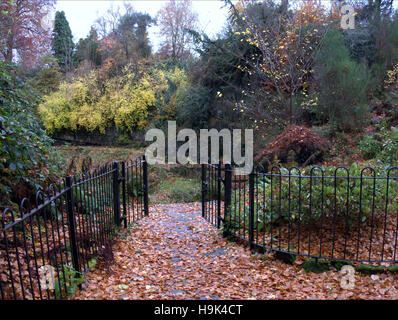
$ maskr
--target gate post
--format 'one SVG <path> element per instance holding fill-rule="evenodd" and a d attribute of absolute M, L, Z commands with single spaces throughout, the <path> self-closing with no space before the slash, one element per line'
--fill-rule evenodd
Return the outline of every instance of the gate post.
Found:
<path fill-rule="evenodd" d="M 249 176 L 249 226 L 249 238 L 250 248 L 252 249 L 254 246 L 254 179 L 255 175 L 253 170 Z"/>
<path fill-rule="evenodd" d="M 222 171 L 221 172 L 222 166 L 222 162 L 220 161 L 218 165 L 217 172 L 217 228 L 220 228 L 221 220 L 221 193 Z"/>
<path fill-rule="evenodd" d="M 121 166 L 122 174 L 121 178 L 122 184 L 122 190 L 123 214 L 124 228 L 127 228 L 127 214 L 126 195 L 126 174 L 125 161 L 121 162 Z"/>
<path fill-rule="evenodd" d="M 143 176 L 144 194 L 144 211 L 146 216 L 150 215 L 149 214 L 149 210 L 148 191 L 148 165 L 145 154 L 144 156 L 143 154 Z"/>
<path fill-rule="evenodd" d="M 231 215 L 231 209 L 232 187 L 232 169 L 231 164 L 227 163 L 225 166 L 225 181 L 224 188 L 225 186 L 224 214 L 224 236 L 228 235 L 230 231 Z"/>
<path fill-rule="evenodd" d="M 74 212 L 73 208 L 74 206 L 73 188 L 72 177 L 68 176 L 65 180 L 66 188 L 67 186 L 66 197 L 66 204 L 68 220 L 69 230 L 69 239 L 71 251 L 72 264 L 74 269 L 80 274 L 80 270 L 79 255 L 76 234 L 76 226 Z"/>
<path fill-rule="evenodd" d="M 205 164 L 201 164 L 201 184 L 202 208 L 202 217 L 205 218 L 206 208 L 206 191 L 207 193 L 206 186 L 206 169 Z"/>
<path fill-rule="evenodd" d="M 120 197 L 119 176 L 119 166 L 117 161 L 113 162 L 113 201 L 114 217 L 114 221 L 116 225 L 116 226 L 120 226 L 121 223 L 120 218 Z"/>

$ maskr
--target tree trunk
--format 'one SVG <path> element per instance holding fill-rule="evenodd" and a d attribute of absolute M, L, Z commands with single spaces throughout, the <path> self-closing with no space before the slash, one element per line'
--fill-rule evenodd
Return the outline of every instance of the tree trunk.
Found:
<path fill-rule="evenodd" d="M 12 62 L 13 58 L 13 53 L 14 41 L 14 37 L 12 33 L 13 32 L 11 32 L 7 40 L 7 45 L 5 59 L 8 62 Z"/>
<path fill-rule="evenodd" d="M 283 14 L 286 14 L 288 10 L 289 2 L 289 0 L 282 0 L 281 5 L 282 10 Z"/>

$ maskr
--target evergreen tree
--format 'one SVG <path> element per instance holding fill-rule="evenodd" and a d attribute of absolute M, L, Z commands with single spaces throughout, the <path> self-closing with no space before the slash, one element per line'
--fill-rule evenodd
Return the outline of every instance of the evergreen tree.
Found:
<path fill-rule="evenodd" d="M 121 17 L 117 28 L 115 31 L 115 36 L 121 47 L 125 55 L 127 61 L 128 61 L 135 56 L 138 58 L 143 58 L 148 57 L 151 53 L 151 47 L 150 47 L 147 29 L 154 21 L 149 15 L 137 12 L 129 13 Z"/>
<path fill-rule="evenodd" d="M 325 36 L 323 44 L 315 58 L 315 76 L 316 94 L 319 99 L 319 104 L 313 110 L 321 120 L 329 121 L 332 130 L 353 130 L 361 128 L 362 122 L 366 113 L 366 95 L 370 82 L 370 75 L 369 71 L 365 65 L 357 62 L 351 57 L 348 49 L 345 45 L 343 37 L 338 29 L 331 29 Z"/>
<path fill-rule="evenodd" d="M 55 21 L 53 33 L 53 48 L 54 54 L 57 59 L 61 69 L 64 72 L 68 72 L 72 70 L 73 66 L 73 53 L 74 49 L 73 36 L 69 24 L 63 11 L 61 12 L 57 11 L 55 17 Z"/>
<path fill-rule="evenodd" d="M 98 38 L 98 34 L 96 30 L 92 27 L 88 36 L 84 39 L 80 39 L 76 47 L 76 51 L 74 59 L 76 65 L 79 65 L 81 62 L 86 61 L 90 62 L 91 66 L 100 66 L 102 63 L 102 55 L 100 49 L 100 44 Z"/>

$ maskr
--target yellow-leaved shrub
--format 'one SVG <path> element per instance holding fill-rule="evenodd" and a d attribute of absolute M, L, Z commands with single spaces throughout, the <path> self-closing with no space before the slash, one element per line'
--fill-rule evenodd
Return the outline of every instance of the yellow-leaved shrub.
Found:
<path fill-rule="evenodd" d="M 153 69 L 149 72 L 144 71 L 137 74 L 129 73 L 106 80 L 98 90 L 97 78 L 94 72 L 83 78 L 76 79 L 69 83 L 65 82 L 60 85 L 60 89 L 46 97 L 38 110 L 44 125 L 48 131 L 52 132 L 64 129 L 76 130 L 83 129 L 90 131 L 98 130 L 103 134 L 108 127 L 115 125 L 119 128 L 129 131 L 144 128 L 147 124 L 151 109 L 169 87 L 167 78 L 181 86 L 188 81 L 183 70 L 177 68 L 170 73 L 157 69 Z"/>

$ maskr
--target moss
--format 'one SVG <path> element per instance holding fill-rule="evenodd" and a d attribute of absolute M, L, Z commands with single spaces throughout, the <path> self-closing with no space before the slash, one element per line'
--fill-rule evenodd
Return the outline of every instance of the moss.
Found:
<path fill-rule="evenodd" d="M 390 272 L 393 273 L 398 273 L 398 264 L 390 266 L 386 269 Z"/>
<path fill-rule="evenodd" d="M 331 264 L 334 268 L 336 268 L 337 271 L 340 271 L 341 270 L 343 266 L 348 265 L 353 266 L 354 268 L 354 264 L 353 262 L 337 260 L 333 260 L 332 259 Z"/>
<path fill-rule="evenodd" d="M 385 271 L 383 266 L 375 266 L 367 264 L 361 264 L 361 265 L 356 267 L 356 271 L 360 273 L 367 274 L 373 274 L 382 273 Z"/>
<path fill-rule="evenodd" d="M 300 265 L 300 268 L 304 269 L 307 272 L 322 273 L 330 270 L 330 263 L 326 261 L 322 260 L 312 259 L 307 259 L 304 263 Z"/>
<path fill-rule="evenodd" d="M 284 262 L 289 264 L 293 264 L 294 263 L 296 259 L 296 255 L 291 254 L 282 252 L 276 252 L 275 257 L 275 259 L 280 260 Z"/>

